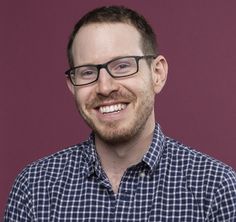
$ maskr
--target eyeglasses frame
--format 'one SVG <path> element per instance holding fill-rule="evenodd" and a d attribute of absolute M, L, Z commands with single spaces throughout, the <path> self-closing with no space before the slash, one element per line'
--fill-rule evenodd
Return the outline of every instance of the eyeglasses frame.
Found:
<path fill-rule="evenodd" d="M 106 70 L 112 78 L 116 79 L 123 78 L 134 75 L 135 74 L 139 71 L 139 60 L 142 59 L 154 59 L 158 56 L 152 55 L 144 55 L 142 56 L 126 56 L 115 58 L 103 64 L 89 64 L 78 66 L 73 67 L 66 71 L 65 74 L 72 84 L 72 85 L 77 86 L 82 86 L 89 85 L 95 82 L 99 79 L 100 71 L 103 68 L 107 69 Z M 108 68 L 108 65 L 113 62 L 119 59 L 123 59 L 124 58 L 134 58 L 136 62 L 137 68 L 137 70 L 133 73 L 127 75 L 121 76 L 115 76 L 111 74 Z M 98 72 L 97 77 L 96 79 L 91 82 L 83 84 L 79 84 L 79 85 L 74 83 L 71 77 L 71 75 L 75 69 L 83 67 L 88 67 L 86 66 L 95 67 L 96 67 Z"/>

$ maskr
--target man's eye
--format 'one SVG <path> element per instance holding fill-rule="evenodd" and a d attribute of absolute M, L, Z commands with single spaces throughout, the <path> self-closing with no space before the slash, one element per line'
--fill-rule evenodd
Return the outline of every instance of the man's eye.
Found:
<path fill-rule="evenodd" d="M 130 64 L 128 63 L 123 63 L 116 65 L 117 66 L 113 69 L 118 70 L 122 70 L 126 69 L 130 67 Z"/>
<path fill-rule="evenodd" d="M 85 71 L 80 74 L 84 76 L 85 76 L 93 74 L 93 71 Z"/>
<path fill-rule="evenodd" d="M 84 70 L 86 71 L 81 71 L 80 74 L 81 77 L 84 78 L 89 78 L 94 76 L 95 74 L 96 76 L 96 72 L 93 70 Z"/>

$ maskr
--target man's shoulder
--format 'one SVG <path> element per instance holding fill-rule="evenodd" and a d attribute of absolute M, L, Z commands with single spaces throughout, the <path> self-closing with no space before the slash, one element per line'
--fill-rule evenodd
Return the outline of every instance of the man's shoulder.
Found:
<path fill-rule="evenodd" d="M 18 176 L 17 181 L 22 182 L 27 180 L 28 183 L 32 183 L 40 181 L 48 181 L 48 182 L 57 180 L 61 176 L 65 170 L 73 170 L 73 168 L 77 168 L 77 169 L 87 161 L 86 158 L 88 158 L 87 151 L 90 146 L 90 144 L 88 140 L 78 144 L 74 145 L 63 149 L 59 151 L 48 156 L 42 158 L 26 166 Z"/>
<path fill-rule="evenodd" d="M 164 154 L 167 158 L 169 155 L 169 161 L 171 161 L 174 166 L 182 170 L 186 175 L 191 176 L 194 180 L 194 177 L 199 177 L 199 179 L 203 177 L 208 177 L 212 180 L 228 178 L 228 177 L 236 179 L 236 175 L 235 170 L 231 167 L 224 163 L 208 155 L 196 150 L 177 141 L 166 136 L 165 150 Z"/>

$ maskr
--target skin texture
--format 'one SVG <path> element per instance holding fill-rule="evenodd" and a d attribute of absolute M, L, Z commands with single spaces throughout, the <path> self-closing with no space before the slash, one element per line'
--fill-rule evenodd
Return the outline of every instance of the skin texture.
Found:
<path fill-rule="evenodd" d="M 160 92 L 164 85 L 167 77 L 167 62 L 163 56 L 159 56 L 153 60 L 150 67 L 144 58 L 139 61 L 139 72 L 132 76 L 120 79 L 115 79 L 110 76 L 105 69 L 101 69 L 98 81 L 90 85 L 79 87 L 74 86 L 67 80 L 68 87 L 74 96 L 78 110 L 87 123 L 95 133 L 95 138 L 96 148 L 104 169 L 113 185 L 115 191 L 117 191 L 120 180 L 125 170 L 130 166 L 138 162 L 147 150 L 152 138 L 152 134 L 155 126 L 154 105 L 155 95 Z M 139 33 L 132 25 L 121 23 L 101 23 L 103 24 L 94 23 L 82 27 L 77 34 L 73 43 L 72 50 L 73 58 L 75 66 L 87 64 L 101 64 L 117 57 L 123 56 L 136 55 L 140 56 L 144 55 L 141 45 L 141 38 Z M 103 114 L 99 111 L 99 107 L 109 106 L 116 104 L 125 104 L 125 109 L 118 112 Z"/>

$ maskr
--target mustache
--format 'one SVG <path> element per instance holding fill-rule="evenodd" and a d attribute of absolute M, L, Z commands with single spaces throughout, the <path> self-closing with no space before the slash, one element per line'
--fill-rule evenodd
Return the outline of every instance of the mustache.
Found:
<path fill-rule="evenodd" d="M 107 96 L 101 95 L 97 95 L 88 102 L 87 105 L 88 108 L 92 108 L 97 107 L 101 105 L 105 102 L 108 102 L 113 101 L 111 102 L 118 101 L 122 101 L 129 102 L 133 100 L 135 100 L 136 97 L 133 94 L 125 92 L 112 92 Z"/>

